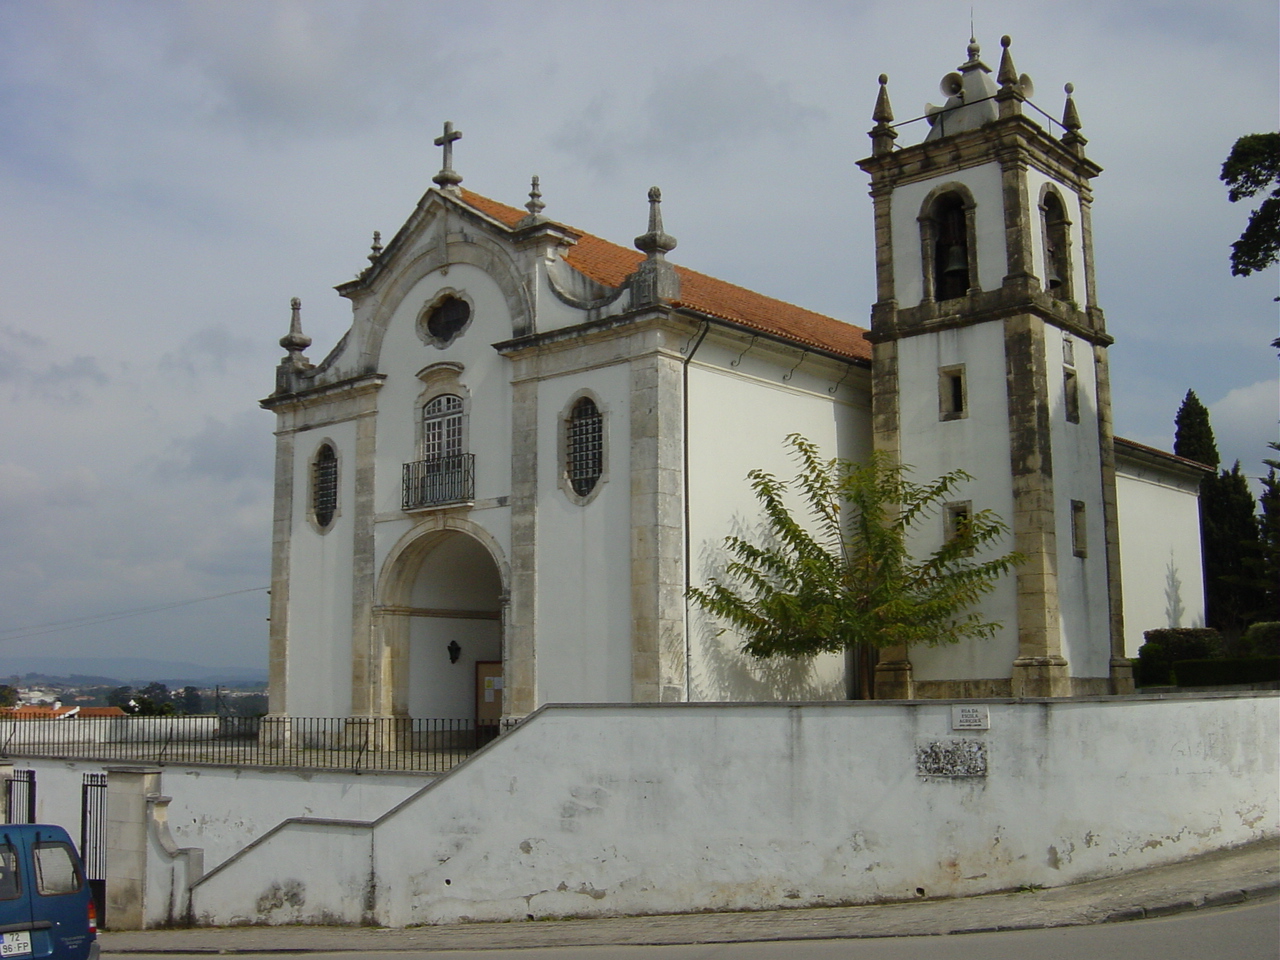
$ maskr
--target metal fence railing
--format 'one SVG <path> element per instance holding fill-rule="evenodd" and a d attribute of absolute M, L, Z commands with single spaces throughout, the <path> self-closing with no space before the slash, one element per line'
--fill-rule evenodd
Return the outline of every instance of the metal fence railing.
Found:
<path fill-rule="evenodd" d="M 54 720 L 0 720 L 0 758 L 17 756 L 155 763 L 180 763 L 439 773 L 448 770 L 513 725 L 517 721 L 367 717 L 340 718 L 167 716 L 157 717 L 77 718 Z"/>

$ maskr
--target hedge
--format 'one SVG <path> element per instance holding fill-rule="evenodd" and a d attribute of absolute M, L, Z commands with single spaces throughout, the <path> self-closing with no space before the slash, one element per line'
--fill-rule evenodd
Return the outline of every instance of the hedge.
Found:
<path fill-rule="evenodd" d="M 1280 681 L 1280 657 L 1255 657 L 1251 658 L 1179 660 L 1173 664 L 1173 674 L 1177 685 L 1184 687 L 1197 687 L 1250 684 Z"/>
<path fill-rule="evenodd" d="M 1223 640 L 1217 630 L 1210 628 L 1165 628 L 1144 631 L 1146 641 L 1140 649 L 1135 666 L 1135 682 L 1138 687 L 1170 685 L 1174 683 L 1172 671 L 1175 662 L 1180 661 L 1221 658 L 1223 651 Z"/>

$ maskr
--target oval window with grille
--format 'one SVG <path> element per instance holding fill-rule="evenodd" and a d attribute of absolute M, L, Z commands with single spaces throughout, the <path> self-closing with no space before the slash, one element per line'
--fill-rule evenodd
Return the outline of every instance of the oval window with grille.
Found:
<path fill-rule="evenodd" d="M 603 472 L 603 417 L 595 402 L 589 397 L 582 397 L 573 404 L 567 421 L 566 466 L 568 480 L 574 493 L 582 497 L 589 495 L 595 487 Z"/>
<path fill-rule="evenodd" d="M 336 454 L 332 446 L 326 442 L 320 448 L 312 465 L 312 511 L 316 524 L 323 529 L 331 525 L 336 514 L 338 498 L 338 464 Z"/>

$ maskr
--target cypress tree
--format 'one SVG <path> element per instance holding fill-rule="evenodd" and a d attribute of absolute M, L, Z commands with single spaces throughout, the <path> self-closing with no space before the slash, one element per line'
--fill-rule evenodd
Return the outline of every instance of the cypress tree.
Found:
<path fill-rule="evenodd" d="M 1232 644 L 1261 610 L 1262 602 L 1257 586 L 1247 574 L 1244 558 L 1257 555 L 1259 548 L 1259 529 L 1254 513 L 1254 499 L 1237 460 L 1231 471 L 1207 479 L 1211 484 L 1207 501 L 1203 485 L 1201 495 L 1202 551 L 1205 574 L 1206 620 L 1208 625 L 1217 628 Z"/>
<path fill-rule="evenodd" d="M 1207 409 L 1192 390 L 1188 391 L 1175 417 L 1175 431 L 1174 454 L 1216 468 L 1220 461 Z"/>
<path fill-rule="evenodd" d="M 1206 624 L 1221 631 L 1233 643 L 1247 624 L 1258 616 L 1263 604 L 1261 591 L 1246 570 L 1243 558 L 1256 555 L 1259 548 L 1259 532 L 1252 495 L 1237 462 L 1231 470 L 1206 475 L 1201 480 L 1199 501 Z M 1207 409 L 1192 390 L 1188 391 L 1175 418 L 1174 454 L 1217 468 L 1220 460 Z"/>
<path fill-rule="evenodd" d="M 1256 543 L 1245 548 L 1243 559 L 1245 581 L 1255 592 L 1256 609 L 1252 611 L 1250 619 L 1256 622 L 1280 620 L 1280 476 L 1276 473 L 1280 465 L 1280 460 L 1266 458 L 1263 462 L 1270 470 L 1261 480 L 1262 491 L 1258 499 L 1259 513 L 1257 518 L 1258 532 Z M 1272 449 L 1280 449 L 1280 445 L 1272 443 Z"/>

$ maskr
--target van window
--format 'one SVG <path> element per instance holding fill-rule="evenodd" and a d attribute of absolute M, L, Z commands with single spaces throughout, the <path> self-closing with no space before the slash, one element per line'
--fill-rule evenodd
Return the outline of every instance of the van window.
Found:
<path fill-rule="evenodd" d="M 75 893 L 81 889 L 82 882 L 73 852 L 67 844 L 60 842 L 40 842 L 34 846 L 34 862 L 37 892 L 44 896 Z"/>
<path fill-rule="evenodd" d="M 21 889 L 18 870 L 18 858 L 17 853 L 13 846 L 6 842 L 0 845 L 0 900 L 6 900 L 15 899 L 20 895 Z"/>

